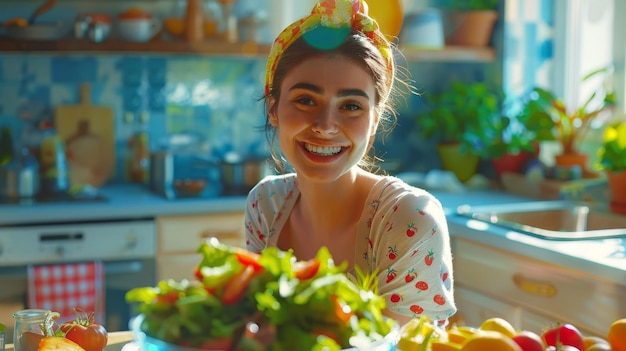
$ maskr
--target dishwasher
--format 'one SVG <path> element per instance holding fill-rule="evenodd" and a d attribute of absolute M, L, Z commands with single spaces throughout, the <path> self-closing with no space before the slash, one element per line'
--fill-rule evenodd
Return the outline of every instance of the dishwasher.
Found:
<path fill-rule="evenodd" d="M 125 293 L 135 287 L 156 285 L 156 226 L 153 219 L 139 219 L 137 220 L 85 222 L 0 227 L 0 323 L 7 325 L 7 343 L 11 343 L 13 338 L 14 312 L 31 307 L 27 305 L 27 271 L 29 265 L 51 264 L 96 261 L 102 261 L 104 268 L 105 302 L 105 315 L 101 317 L 104 327 L 109 331 L 128 330 L 128 323 L 132 316 L 132 310 L 125 300 Z"/>

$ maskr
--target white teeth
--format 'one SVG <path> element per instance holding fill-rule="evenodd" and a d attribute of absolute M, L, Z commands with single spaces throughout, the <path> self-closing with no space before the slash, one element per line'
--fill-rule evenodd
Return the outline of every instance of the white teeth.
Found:
<path fill-rule="evenodd" d="M 341 147 L 316 146 L 306 143 L 304 145 L 306 149 L 310 152 L 321 155 L 331 155 L 339 153 L 341 151 Z"/>

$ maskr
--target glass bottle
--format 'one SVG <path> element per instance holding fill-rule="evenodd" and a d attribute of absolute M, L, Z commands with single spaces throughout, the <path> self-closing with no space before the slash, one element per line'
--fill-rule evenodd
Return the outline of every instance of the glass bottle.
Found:
<path fill-rule="evenodd" d="M 3 127 L 0 133 L 0 166 L 3 166 L 7 164 L 12 160 L 14 156 L 13 141 L 11 131 L 8 127 Z"/>
<path fill-rule="evenodd" d="M 46 317 L 50 311 L 43 309 L 26 309 L 15 312 L 13 316 L 15 323 L 13 342 L 14 346 L 14 351 L 29 351 L 38 349 L 38 341 L 43 337 L 44 333 L 42 327 L 46 319 Z M 28 333 L 32 335 L 27 335 Z"/>
<path fill-rule="evenodd" d="M 149 181 L 150 165 L 149 142 L 147 130 L 147 125 L 149 118 L 148 112 L 144 112 L 139 117 L 139 125 L 134 133 L 131 137 L 128 143 L 127 175 L 128 181 L 134 183 L 147 184 Z"/>
<path fill-rule="evenodd" d="M 40 146 L 39 163 L 41 188 L 40 186 L 41 194 L 45 197 L 54 197 L 67 195 L 69 189 L 68 168 L 65 150 L 65 143 L 57 133 L 50 122 L 44 122 L 42 126 L 43 134 L 42 141 Z"/>

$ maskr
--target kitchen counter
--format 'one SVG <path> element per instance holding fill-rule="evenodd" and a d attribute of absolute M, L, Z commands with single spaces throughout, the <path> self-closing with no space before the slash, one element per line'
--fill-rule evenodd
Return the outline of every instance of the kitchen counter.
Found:
<path fill-rule="evenodd" d="M 126 184 L 108 186 L 100 189 L 100 195 L 105 199 L 101 201 L 21 204 L 0 204 L 0 226 L 19 225 L 29 225 L 73 222 L 107 220 L 119 220 L 152 218 L 161 215 L 170 215 L 220 212 L 243 211 L 245 203 L 245 196 L 216 197 L 203 199 L 193 198 L 170 200 L 151 192 L 147 188 L 137 185 Z"/>
<path fill-rule="evenodd" d="M 456 215 L 456 207 L 467 204 L 472 206 L 502 204 L 524 201 L 535 201 L 535 199 L 526 198 L 500 191 L 488 190 L 469 190 L 464 192 L 454 192 L 432 191 L 446 209 L 452 237 L 463 237 L 531 257 L 567 267 L 571 267 L 595 275 L 601 276 L 621 284 L 626 281 L 626 239 L 587 240 L 581 241 L 553 241 L 540 239 Z M 134 185 L 105 186 L 100 192 L 107 200 L 100 202 L 51 204 L 15 205 L 0 205 L 0 226 L 45 224 L 49 223 L 109 220 L 121 220 L 141 218 L 153 218 L 160 215 L 194 214 L 243 211 L 245 204 L 245 196 L 190 199 L 168 200 L 150 192 L 145 187 Z"/>
<path fill-rule="evenodd" d="M 108 341 L 107 345 L 103 351 L 121 351 L 122 349 L 127 350 L 128 348 L 123 347 L 131 341 L 133 337 L 131 331 L 124 331 L 120 332 L 112 332 L 108 333 Z M 5 351 L 14 351 L 13 344 L 9 344 L 5 346 Z"/>

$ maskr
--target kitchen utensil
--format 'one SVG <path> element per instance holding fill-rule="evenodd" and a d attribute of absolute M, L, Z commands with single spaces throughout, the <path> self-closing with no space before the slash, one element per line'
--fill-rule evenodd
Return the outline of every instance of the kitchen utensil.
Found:
<path fill-rule="evenodd" d="M 87 184 L 96 187 L 103 185 L 115 172 L 115 147 L 113 110 L 109 107 L 90 104 L 90 85 L 85 83 L 80 86 L 80 103 L 72 105 L 57 106 L 54 111 L 55 126 L 59 135 L 66 143 L 71 185 L 83 185 Z"/>
<path fill-rule="evenodd" d="M 244 158 L 232 153 L 225 156 L 220 166 L 221 170 L 221 176 L 224 187 L 224 194 L 229 195 L 241 195 L 246 194 L 250 190 L 264 177 L 270 173 L 266 158 L 262 157 L 250 157 Z"/>
<path fill-rule="evenodd" d="M 28 22 L 29 24 L 33 24 L 36 18 L 57 4 L 57 0 L 47 0 L 34 11 L 29 18 Z"/>

